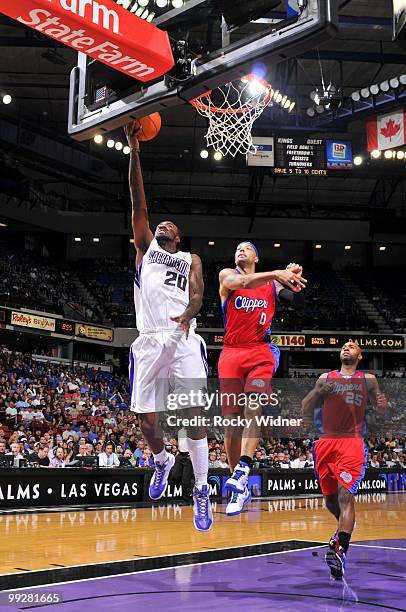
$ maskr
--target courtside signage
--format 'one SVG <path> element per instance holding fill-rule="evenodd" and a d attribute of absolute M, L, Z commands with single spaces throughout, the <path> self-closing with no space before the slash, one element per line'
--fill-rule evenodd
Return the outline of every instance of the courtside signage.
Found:
<path fill-rule="evenodd" d="M 0 12 L 76 50 L 84 53 L 103 63 L 136 79 L 146 82 L 161 76 L 170 70 L 175 65 L 167 32 L 161 31 L 155 26 L 129 12 L 111 0 L 0 0 Z"/>

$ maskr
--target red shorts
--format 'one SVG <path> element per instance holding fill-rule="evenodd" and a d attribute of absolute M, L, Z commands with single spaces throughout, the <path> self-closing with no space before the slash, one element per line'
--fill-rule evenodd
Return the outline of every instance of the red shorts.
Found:
<path fill-rule="evenodd" d="M 341 438 L 337 439 L 325 438 L 320 438 L 313 445 L 314 470 L 322 491 L 323 495 L 332 495 L 337 493 L 339 483 L 355 495 L 365 472 L 367 457 L 367 450 L 362 438 Z"/>
<path fill-rule="evenodd" d="M 276 366 L 275 356 L 267 343 L 243 348 L 223 347 L 218 364 L 220 383 L 220 389 L 222 396 L 222 415 L 244 413 L 244 406 L 235 401 L 238 396 L 245 393 L 272 394 L 271 382 Z"/>

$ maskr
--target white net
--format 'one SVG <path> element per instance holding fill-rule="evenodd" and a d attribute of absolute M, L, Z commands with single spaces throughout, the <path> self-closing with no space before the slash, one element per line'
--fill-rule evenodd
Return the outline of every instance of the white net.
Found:
<path fill-rule="evenodd" d="M 253 143 L 252 136 L 252 130 L 253 124 L 271 102 L 273 92 L 271 86 L 263 80 L 248 76 L 238 81 L 226 84 L 197 98 L 191 102 L 198 112 L 209 119 L 209 126 L 206 135 L 207 146 L 212 147 L 223 155 L 230 155 L 234 157 L 239 153 L 244 154 L 256 152 L 257 148 Z"/>

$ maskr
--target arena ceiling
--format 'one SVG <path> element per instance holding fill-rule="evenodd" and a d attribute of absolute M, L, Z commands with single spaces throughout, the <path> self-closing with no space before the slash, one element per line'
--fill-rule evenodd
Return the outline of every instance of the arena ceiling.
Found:
<path fill-rule="evenodd" d="M 205 122 L 187 104 L 164 113 L 162 130 L 156 141 L 141 147 L 147 195 L 155 211 L 203 214 L 348 218 L 386 218 L 406 213 L 406 165 L 383 164 L 373 173 L 365 166 L 350 173 L 339 173 L 336 178 L 275 178 L 270 171 L 260 172 L 247 169 L 243 158 L 232 159 L 226 158 L 219 162 L 200 159 L 200 152 L 204 145 Z M 21 172 L 42 186 L 44 190 L 58 195 L 51 204 L 68 210 L 126 210 L 128 206 L 126 175 L 128 159 L 121 153 L 90 143 L 77 143 L 67 136 L 69 70 L 77 63 L 74 51 L 56 44 L 47 38 L 4 17 L 1 20 L 0 89 L 14 96 L 10 106 L 0 105 L 0 146 L 9 163 L 17 165 Z M 311 105 L 310 92 L 321 84 L 320 67 L 326 79 L 342 86 L 346 94 L 404 73 L 406 52 L 391 40 L 391 10 L 389 2 L 372 2 L 368 0 L 340 0 L 340 30 L 338 36 L 316 50 L 272 68 L 268 78 L 295 100 L 300 111 L 299 133 L 335 137 L 348 133 L 353 141 L 355 153 L 365 151 L 365 114 L 312 128 L 306 118 L 306 109 Z M 257 127 L 259 136 L 276 132 L 288 133 L 296 130 L 295 118 L 271 111 L 265 113 Z M 25 147 L 25 128 L 32 136 L 37 134 L 58 147 L 60 154 L 55 155 L 55 147 L 48 146 L 49 154 L 34 154 Z M 10 147 L 2 136 L 12 124 L 20 135 L 16 144 Z M 89 158 L 79 171 L 69 161 L 73 150 Z M 204 28 L 195 40 L 205 46 Z"/>

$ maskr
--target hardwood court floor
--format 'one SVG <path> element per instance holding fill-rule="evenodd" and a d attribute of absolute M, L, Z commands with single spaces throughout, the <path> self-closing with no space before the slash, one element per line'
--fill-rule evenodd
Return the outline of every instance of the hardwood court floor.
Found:
<path fill-rule="evenodd" d="M 242 515 L 230 518 L 225 515 L 225 504 L 213 504 L 215 522 L 210 533 L 198 533 L 192 525 L 192 511 L 191 507 L 167 506 L 87 510 L 66 510 L 38 513 L 0 514 L 0 574 L 7 574 L 78 565 L 209 550 L 288 540 L 326 541 L 335 529 L 335 521 L 327 511 L 321 498 L 299 498 L 278 500 L 254 501 Z M 353 541 L 406 538 L 406 494 L 371 493 L 359 495 L 357 499 L 357 524 Z"/>

